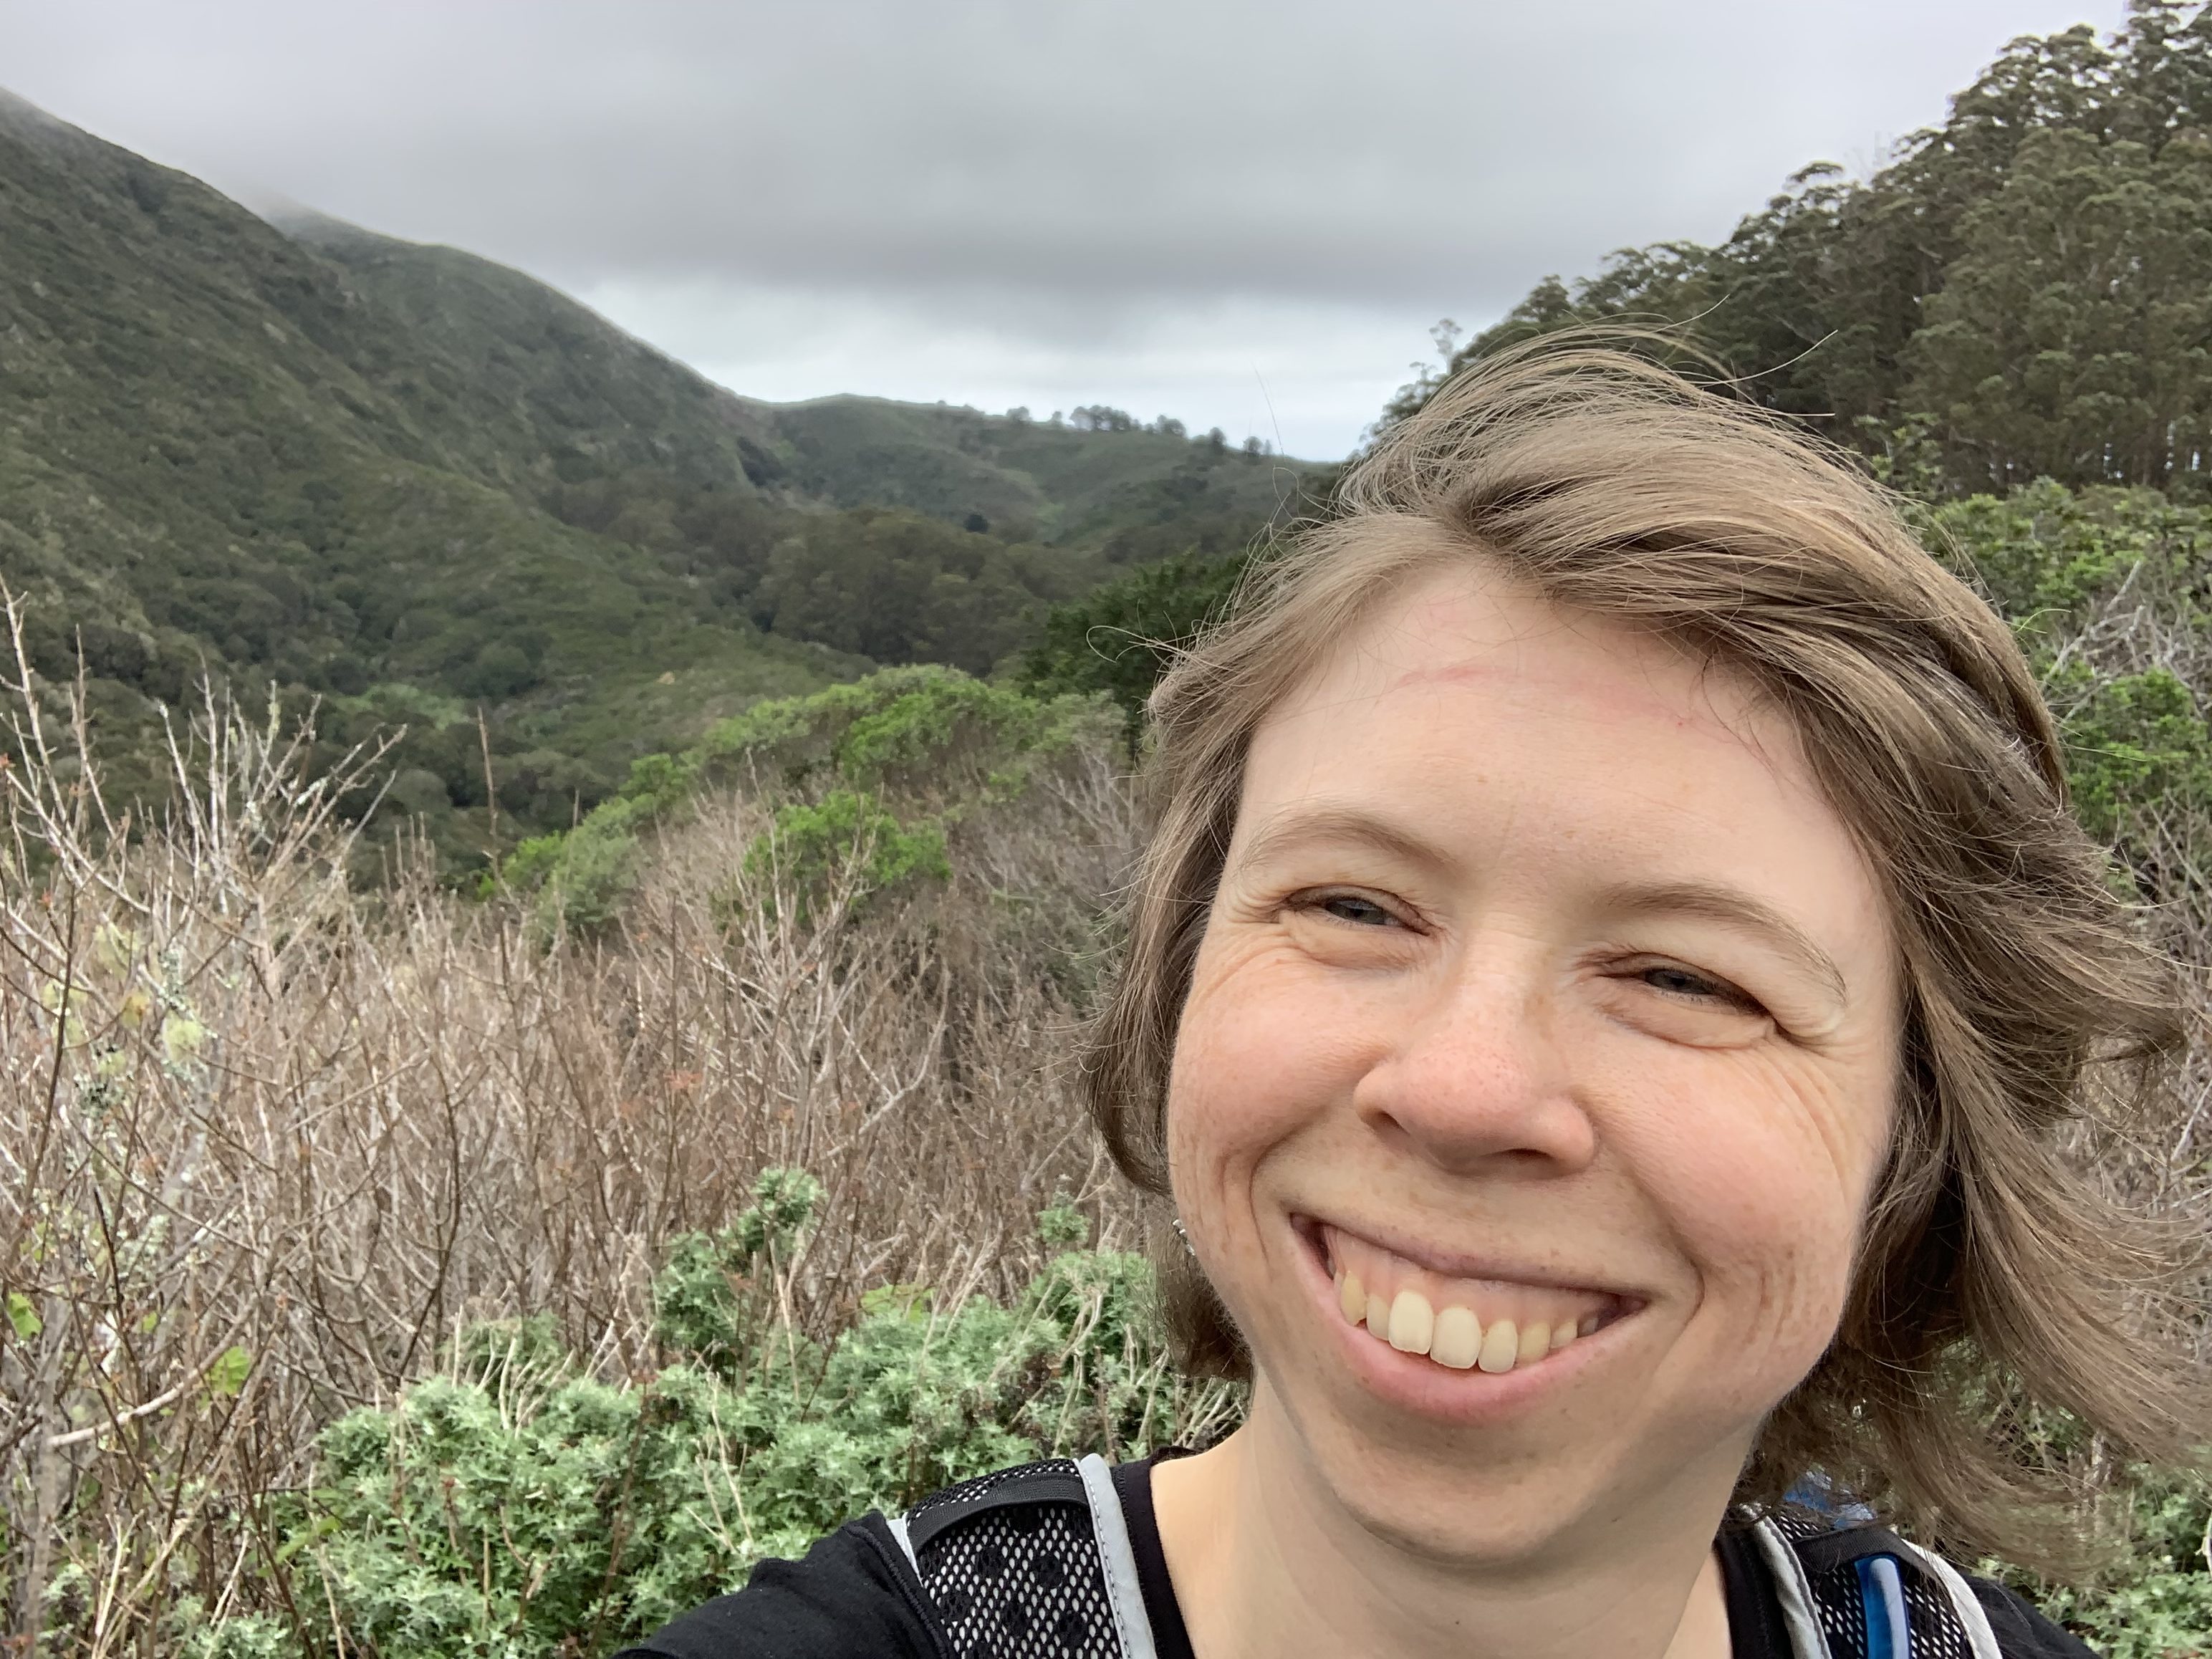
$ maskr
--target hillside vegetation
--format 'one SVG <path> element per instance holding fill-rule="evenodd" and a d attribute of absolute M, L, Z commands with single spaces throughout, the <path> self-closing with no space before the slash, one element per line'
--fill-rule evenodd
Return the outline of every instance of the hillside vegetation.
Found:
<path fill-rule="evenodd" d="M 1571 284 L 1548 276 L 1502 321 L 1447 356 L 1447 369 L 1526 335 L 1604 319 L 1669 328 L 1767 405 L 1802 416 L 1886 463 L 1895 479 L 1923 492 L 2001 491 L 2044 477 L 2065 484 L 2140 483 L 2202 500 L 2212 471 L 2212 20 L 2194 0 L 2130 0 L 2126 29 L 2109 42 L 2087 26 L 2014 40 L 1954 102 L 1943 125 L 1911 136 L 1872 177 L 1855 180 L 1832 162 L 1814 162 L 1717 247 L 1676 240 L 1617 252 L 1600 271 Z M 1392 414 L 1419 405 L 1435 377 L 1405 388 Z"/>
<path fill-rule="evenodd" d="M 32 659 L 52 679 L 82 672 L 118 799 L 160 787 L 159 705 L 182 706 L 202 676 L 324 699 L 327 759 L 379 729 L 404 724 L 400 799 L 462 870 L 531 830 L 568 822 L 617 786 L 640 753 L 686 740 L 762 696 L 803 691 L 888 662 L 950 660 L 979 672 L 1031 641 L 1044 607 L 1081 593 L 1120 564 L 1190 548 L 1239 549 L 1297 493 L 1298 469 L 1104 409 L 1053 422 L 848 398 L 779 409 L 720 389 L 530 277 L 453 249 L 415 246 L 301 213 L 270 225 L 211 190 L 0 95 L 0 580 L 24 596 Z"/>
<path fill-rule="evenodd" d="M 846 398 L 774 410 L 708 387 L 515 272 L 318 221 L 274 230 L 200 187 L 15 106 L 0 131 L 0 574 L 30 594 L 0 771 L 0 1518 L 9 1638 L 50 1654 L 234 1659 L 599 1655 L 854 1511 L 1043 1451 L 1203 1443 L 1237 1420 L 1238 1395 L 1172 1374 L 1136 1246 L 1150 1224 L 1082 1122 L 1067 1059 L 1115 947 L 1110 906 L 1143 831 L 1127 773 L 1161 662 L 1232 593 L 1256 530 L 1327 480 L 1107 410 L 1046 422 Z M 2212 957 L 2212 519 L 2200 433 L 2212 256 L 2194 192 L 2212 28 L 2194 8 L 2137 0 L 2126 34 L 2021 40 L 1871 179 L 1814 168 L 1718 249 L 1668 244 L 1537 292 L 1443 367 L 1581 317 L 1678 324 L 1649 349 L 1707 361 L 1848 445 L 1903 489 L 1923 538 L 2011 620 L 2063 728 L 2076 806 L 2157 944 L 2191 963 Z M 2212 1656 L 2212 1500 L 2189 1479 L 2140 1470 L 2081 1520 L 2110 1552 L 2100 1577 L 2027 1589 L 2110 1659 Z M 2099 1178 L 2185 1229 L 2212 1226 L 2211 1061 L 2198 1046 L 2171 1134 L 2072 1146 Z M 2105 1452 L 2062 1421 L 2032 1425 L 2057 1468 L 2102 1474 Z M 152 696 L 177 704 L 174 752 L 141 744 Z M 170 697 L 205 652 L 219 689 Z M 274 673 L 268 705 L 221 691 Z"/>

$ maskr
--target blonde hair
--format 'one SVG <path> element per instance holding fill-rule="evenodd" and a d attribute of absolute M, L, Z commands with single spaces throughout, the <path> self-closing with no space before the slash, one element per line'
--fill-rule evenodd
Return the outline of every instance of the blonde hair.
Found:
<path fill-rule="evenodd" d="M 1228 617 L 1179 659 L 1151 699 L 1155 827 L 1130 898 L 1125 959 L 1085 1053 L 1088 1100 L 1118 1164 L 1143 1189 L 1166 1194 L 1165 1092 L 1180 1012 L 1237 810 L 1253 730 L 1346 629 L 1441 559 L 1502 568 L 1555 602 L 1654 631 L 1754 684 L 1797 727 L 1817 777 L 1887 888 L 1905 986 L 1899 1108 L 1893 1148 L 1866 1220 L 1849 1304 L 1830 1352 L 1765 1424 L 1737 1498 L 1765 1508 L 1813 1469 L 1928 1539 L 2054 1567 L 2069 1559 L 2059 1475 L 2037 1451 L 2054 1412 L 2069 1414 L 2118 1456 L 2182 1462 L 2204 1429 L 2203 1397 L 2182 1353 L 2181 1242 L 2154 1232 L 2069 1162 L 2060 1132 L 2085 1118 L 2139 1123 L 2166 1098 L 2161 1081 L 2183 1039 L 2171 974 L 2107 882 L 2107 859 L 2069 815 L 2059 736 L 2005 622 L 1918 544 L 1890 499 L 1847 459 L 1760 413 L 1601 342 L 1553 338 L 1479 364 L 1447 385 L 1349 471 L 1332 515 L 1254 568 Z M 1203 1373 L 1247 1375 L 1249 1360 L 1225 1314 L 1180 1251 L 1162 1250 L 1166 1305 L 1184 1363 Z"/>

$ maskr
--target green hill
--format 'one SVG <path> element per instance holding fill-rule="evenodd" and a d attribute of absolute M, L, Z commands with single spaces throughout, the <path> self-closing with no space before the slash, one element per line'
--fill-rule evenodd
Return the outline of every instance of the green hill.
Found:
<path fill-rule="evenodd" d="M 428 380 L 418 359 L 366 369 L 418 416 L 440 417 L 457 446 L 495 428 L 495 441 L 479 446 L 496 466 L 530 454 L 537 471 L 508 480 L 542 490 L 554 475 L 569 483 L 641 469 L 685 484 L 712 486 L 739 473 L 769 499 L 786 505 L 903 508 L 964 525 L 976 514 L 998 535 L 1085 549 L 1142 541 L 1141 531 L 1162 520 L 1267 520 L 1305 470 L 1226 447 L 1219 438 L 1139 425 L 1115 410 L 1077 410 L 1078 425 L 986 415 L 969 408 L 841 395 L 781 406 L 739 397 L 677 367 L 551 289 L 519 272 L 454 249 L 407 243 L 302 210 L 276 215 L 279 229 L 343 268 L 349 286 L 406 325 L 416 349 L 434 349 L 447 373 Z"/>
<path fill-rule="evenodd" d="M 1310 469 L 1226 446 L 1217 433 L 1192 441 L 1177 428 L 1139 426 L 1115 410 L 1077 410 L 1091 428 L 987 415 L 966 408 L 839 396 L 780 408 L 764 405 L 792 487 L 839 506 L 899 506 L 963 521 L 971 511 L 1003 532 L 1103 551 L 1116 564 L 1206 543 L 1209 550 L 1243 543 L 1252 522 L 1270 520 L 1310 477 Z M 1172 546 L 1156 545 L 1155 528 L 1173 526 Z"/>
<path fill-rule="evenodd" d="M 981 672 L 1033 639 L 1041 613 L 1135 559 L 1243 545 L 1295 494 L 1299 469 L 1096 410 L 1072 426 L 846 397 L 783 408 L 740 398 L 665 357 L 540 282 L 457 250 L 406 243 L 302 212 L 267 222 L 190 176 L 156 166 L 0 93 L 0 579 L 29 600 L 27 636 L 40 671 L 59 678 L 82 659 L 108 752 L 127 783 L 158 718 L 203 672 L 322 696 L 333 742 L 405 719 L 404 795 L 458 851 L 489 830 L 477 710 L 489 729 L 499 806 L 517 832 L 567 818 L 615 787 L 636 755 L 679 744 L 760 696 L 801 691 L 880 663 L 934 658 Z"/>

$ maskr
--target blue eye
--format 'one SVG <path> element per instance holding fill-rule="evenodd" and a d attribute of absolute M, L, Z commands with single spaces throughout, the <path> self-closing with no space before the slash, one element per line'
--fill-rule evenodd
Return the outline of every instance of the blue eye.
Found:
<path fill-rule="evenodd" d="M 1723 994 L 1719 988 L 1711 981 L 1678 968 L 1661 966 L 1644 969 L 1641 976 L 1647 984 L 1672 994 L 1706 998 L 1717 998 Z"/>
<path fill-rule="evenodd" d="M 1322 899 L 1320 908 L 1339 919 L 1361 925 L 1383 927 L 1390 926 L 1395 919 L 1386 909 L 1369 900 L 1353 895 L 1339 895 Z"/>

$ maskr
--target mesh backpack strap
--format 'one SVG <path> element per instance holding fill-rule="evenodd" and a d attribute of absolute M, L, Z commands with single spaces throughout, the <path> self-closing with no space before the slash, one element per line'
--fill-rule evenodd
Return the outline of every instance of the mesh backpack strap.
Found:
<path fill-rule="evenodd" d="M 1788 1614 L 1794 1598 L 1802 1598 L 1825 1642 L 1825 1652 L 1837 1659 L 2002 1659 L 1987 1615 L 1963 1577 L 1948 1563 L 1877 1525 L 1832 1528 L 1819 1522 L 1783 1516 L 1762 1522 L 1759 1530 Z M 1792 1579 L 1777 1557 L 1784 1554 L 1796 1571 Z"/>
<path fill-rule="evenodd" d="M 1094 1453 L 1082 1458 L 1078 1465 L 1087 1490 L 1094 1532 L 1115 1627 L 1121 1659 L 1158 1659 L 1125 1516 L 1105 1458 Z"/>
<path fill-rule="evenodd" d="M 1072 1460 L 1056 1459 L 981 1476 L 925 1498 L 895 1523 L 956 1659 L 1154 1659 L 1118 1501 L 1106 1481 L 1102 1508 L 1086 1469 Z"/>

